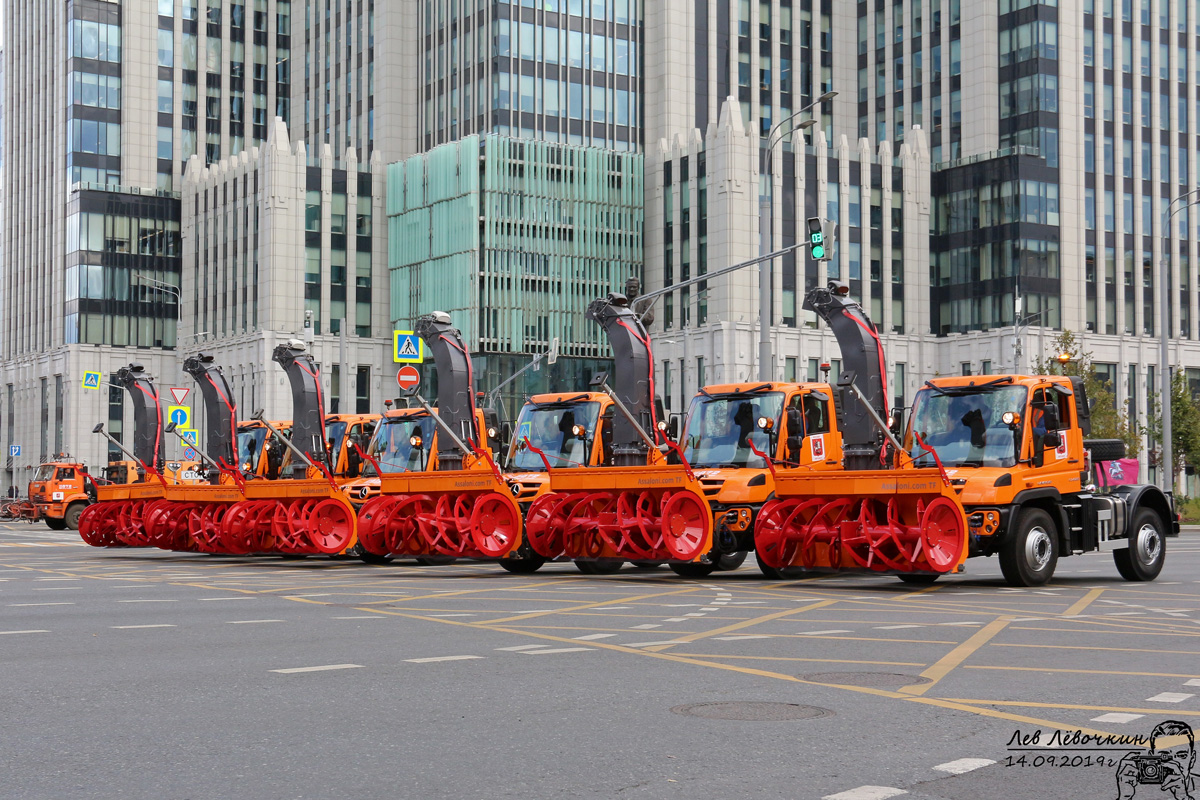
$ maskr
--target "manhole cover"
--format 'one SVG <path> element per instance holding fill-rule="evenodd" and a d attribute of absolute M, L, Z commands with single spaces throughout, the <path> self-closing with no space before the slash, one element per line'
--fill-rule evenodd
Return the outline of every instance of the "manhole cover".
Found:
<path fill-rule="evenodd" d="M 820 707 L 776 702 L 713 702 L 682 705 L 670 709 L 672 713 L 709 719 L 753 721 L 780 721 L 804 719 L 813 719 L 832 716 L 835 712 Z"/>
<path fill-rule="evenodd" d="M 800 675 L 799 677 L 804 680 L 821 683 L 845 685 L 874 688 L 893 688 L 930 683 L 930 679 L 922 677 L 898 673 L 868 672 L 823 672 Z"/>

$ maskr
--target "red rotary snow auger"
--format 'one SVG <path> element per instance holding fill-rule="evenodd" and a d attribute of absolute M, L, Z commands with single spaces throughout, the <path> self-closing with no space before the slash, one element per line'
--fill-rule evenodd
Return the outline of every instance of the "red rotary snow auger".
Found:
<path fill-rule="evenodd" d="M 532 571 L 542 564 L 522 550 L 522 523 L 520 511 L 490 453 L 485 432 L 480 430 L 475 405 L 475 387 L 471 361 L 460 332 L 451 326 L 449 314 L 438 312 L 420 318 L 414 328 L 434 357 L 438 380 L 438 407 L 436 411 L 423 398 L 415 397 L 438 426 L 437 471 L 380 473 L 380 494 L 364 503 L 359 512 L 359 543 L 366 554 L 363 560 L 376 561 L 392 556 L 503 559 L 506 564 L 522 562 L 521 571 Z M 413 448 L 430 447 L 414 433 Z"/>
<path fill-rule="evenodd" d="M 694 474 L 686 464 L 670 465 L 662 451 L 675 446 L 661 435 L 667 424 L 657 419 L 654 397 L 653 361 L 648 334 L 623 294 L 613 294 L 591 303 L 586 316 L 604 327 L 615 353 L 615 388 L 608 387 L 604 374 L 592 381 L 611 396 L 617 409 L 613 422 L 612 467 L 556 469 L 548 458 L 544 461 L 549 477 L 549 491 L 532 502 L 526 517 L 527 534 L 533 551 L 544 560 L 564 557 L 574 560 L 582 571 L 592 574 L 613 571 L 625 560 L 664 562 L 685 566 L 706 558 L 712 549 L 712 511 Z M 527 440 L 523 445 L 537 452 Z"/>
<path fill-rule="evenodd" d="M 98 547 L 147 547 L 155 546 L 144 525 L 145 512 L 148 504 L 165 496 L 167 481 L 164 477 L 163 415 L 158 391 L 141 364 L 133 363 L 117 372 L 116 382 L 129 392 L 134 412 L 134 434 L 133 453 L 127 450 L 99 424 L 94 429 L 139 466 L 136 483 L 98 485 L 88 476 L 85 487 L 95 494 L 95 501 L 84 510 L 79 520 L 79 534 L 86 544 Z"/>
<path fill-rule="evenodd" d="M 793 568 L 823 571 L 854 570 L 897 574 L 903 579 L 920 583 L 957 570 L 968 555 L 966 518 L 956 492 L 942 469 L 915 468 L 885 420 L 889 418 L 884 353 L 876 330 L 859 305 L 848 298 L 848 286 L 832 280 L 827 288 L 809 291 L 802 307 L 816 312 L 830 325 L 843 355 L 844 371 L 838 383 L 836 408 L 843 441 L 845 471 L 824 473 L 779 472 L 775 475 L 776 497 L 760 510 L 754 524 L 756 552 L 763 565 L 778 570 Z"/>

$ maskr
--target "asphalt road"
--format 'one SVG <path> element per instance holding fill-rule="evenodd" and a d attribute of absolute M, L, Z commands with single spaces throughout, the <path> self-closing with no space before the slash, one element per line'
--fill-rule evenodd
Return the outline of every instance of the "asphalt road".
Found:
<path fill-rule="evenodd" d="M 920 589 L 886 577 L 846 575 L 770 583 L 752 565 L 702 580 L 683 580 L 663 569 L 588 578 L 569 565 L 551 565 L 533 576 L 513 576 L 487 564 L 376 567 L 325 559 L 235 558 L 87 548 L 73 536 L 23 524 L 0 525 L 0 795 L 6 798 L 698 798 L 1116 798 L 1115 761 L 1130 748 L 1052 746 L 1054 731 L 1145 737 L 1163 719 L 1200 720 L 1200 551 L 1194 530 L 1168 542 L 1167 566 L 1157 582 L 1133 585 L 1120 579 L 1108 555 L 1061 560 L 1054 582 L 1041 590 L 1006 588 L 994 560 L 969 560 L 968 572 Z M 1019 751 L 1014 732 L 1041 737 Z M 1141 786 L 1137 798 L 1171 796 Z"/>

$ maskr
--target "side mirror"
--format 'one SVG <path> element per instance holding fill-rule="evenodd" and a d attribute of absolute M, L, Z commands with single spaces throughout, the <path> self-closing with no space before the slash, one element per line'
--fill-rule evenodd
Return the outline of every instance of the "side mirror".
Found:
<path fill-rule="evenodd" d="M 897 407 L 892 410 L 891 414 L 889 427 L 892 433 L 898 438 L 902 435 L 904 428 L 904 423 L 905 409 L 901 407 Z"/>
<path fill-rule="evenodd" d="M 1060 446 L 1061 442 L 1061 433 L 1056 430 L 1048 430 L 1043 439 L 1043 444 L 1044 448 L 1056 448 Z"/>
<path fill-rule="evenodd" d="M 680 415 L 676 414 L 672 414 L 668 423 L 667 436 L 673 441 L 677 442 L 680 435 Z"/>
<path fill-rule="evenodd" d="M 1058 406 L 1052 403 L 1045 403 L 1042 410 L 1044 415 L 1043 424 L 1048 434 L 1054 431 L 1058 431 L 1060 427 L 1060 422 L 1058 414 Z"/>
<path fill-rule="evenodd" d="M 503 422 L 500 428 L 501 444 L 506 446 L 511 441 L 512 435 L 512 428 L 510 422 Z"/>
<path fill-rule="evenodd" d="M 799 443 L 802 442 L 805 435 L 805 429 L 802 412 L 798 408 L 792 407 L 788 407 L 786 414 L 786 418 L 788 433 L 788 445 L 789 449 L 793 449 L 792 439 L 796 439 L 795 449 L 799 449 Z"/>

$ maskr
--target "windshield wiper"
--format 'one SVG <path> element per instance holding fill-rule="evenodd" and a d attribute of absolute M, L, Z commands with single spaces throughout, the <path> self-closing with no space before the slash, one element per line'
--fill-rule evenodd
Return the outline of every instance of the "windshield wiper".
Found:
<path fill-rule="evenodd" d="M 573 397 L 561 400 L 551 401 L 540 403 L 531 400 L 527 401 L 536 408 L 540 409 L 547 408 L 566 407 L 582 400 L 588 400 L 589 394 L 580 394 Z"/>
<path fill-rule="evenodd" d="M 772 384 L 766 383 L 748 389 L 736 392 L 716 394 L 715 395 L 701 389 L 700 392 L 710 399 L 704 402 L 709 403 L 724 400 L 741 398 L 753 396 L 764 391 L 769 391 Z"/>
<path fill-rule="evenodd" d="M 938 386 L 929 381 L 925 381 L 925 386 L 944 396 L 966 396 L 983 392 L 991 392 L 1005 385 L 1012 384 L 1015 379 L 1011 376 L 1002 376 L 981 384 L 972 384 L 965 386 L 952 386 L 944 387 Z"/>

